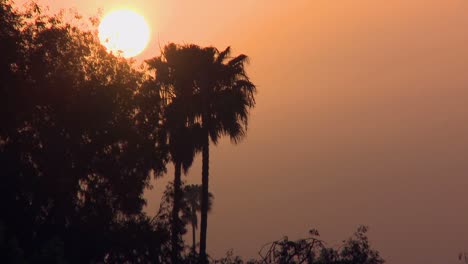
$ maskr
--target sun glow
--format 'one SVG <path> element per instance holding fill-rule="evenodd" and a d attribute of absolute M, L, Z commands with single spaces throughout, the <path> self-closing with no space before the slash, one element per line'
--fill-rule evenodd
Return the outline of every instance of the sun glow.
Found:
<path fill-rule="evenodd" d="M 99 26 L 99 38 L 102 44 L 111 52 L 118 53 L 127 58 L 136 56 L 144 50 L 148 44 L 150 37 L 150 29 L 143 16 L 140 15 L 133 11 L 124 9 L 111 12 L 104 17 Z"/>

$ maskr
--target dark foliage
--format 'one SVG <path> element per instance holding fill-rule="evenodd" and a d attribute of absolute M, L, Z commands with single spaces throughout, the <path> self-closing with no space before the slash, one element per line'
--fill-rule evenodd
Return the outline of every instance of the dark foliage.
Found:
<path fill-rule="evenodd" d="M 0 170 L 1 176 L 0 195 L 1 257 L 8 263 L 88 263 L 102 261 L 122 263 L 128 261 L 134 263 L 149 259 L 158 259 L 160 246 L 166 235 L 166 231 L 158 228 L 141 212 L 144 204 L 143 191 L 148 185 L 150 171 L 158 174 L 164 170 L 165 151 L 156 144 L 154 129 L 141 122 L 135 122 L 137 114 L 145 110 L 136 103 L 135 97 L 145 80 L 144 74 L 135 70 L 129 62 L 111 55 L 100 45 L 95 32 L 82 30 L 70 23 L 65 23 L 60 15 L 53 16 L 43 15 L 39 6 L 33 4 L 26 13 L 16 12 L 8 1 L 0 0 L 0 75 Z"/>
<path fill-rule="evenodd" d="M 310 237 L 294 241 L 290 240 L 286 237 L 280 240 L 269 243 L 263 246 L 259 252 L 260 260 L 252 260 L 245 262 L 239 257 L 234 255 L 232 251 L 229 251 L 226 256 L 212 262 L 222 264 L 267 264 L 271 263 L 286 264 L 298 264 L 302 263 L 307 264 L 383 264 L 385 261 L 380 257 L 379 252 L 371 248 L 366 233 L 369 229 L 365 226 L 361 226 L 350 239 L 344 240 L 342 245 L 339 248 L 327 247 L 325 242 L 319 239 L 319 234 L 317 230 L 309 230 Z"/>

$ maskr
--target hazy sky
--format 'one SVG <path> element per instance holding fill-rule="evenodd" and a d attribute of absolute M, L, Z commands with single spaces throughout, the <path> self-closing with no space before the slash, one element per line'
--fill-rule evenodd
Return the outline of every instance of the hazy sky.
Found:
<path fill-rule="evenodd" d="M 210 151 L 210 190 L 215 194 L 214 211 L 209 215 L 208 248 L 211 255 L 220 256 L 231 247 L 243 257 L 255 257 L 262 244 L 288 235 L 291 239 L 306 236 L 309 228 L 318 228 L 323 238 L 334 245 L 351 235 L 359 224 L 369 225 L 371 243 L 389 263 L 412 264 L 457 263 L 457 254 L 468 248 L 468 0 L 397 0 L 387 1 L 365 0 L 246 0 L 226 1 L 204 0 L 170 0 L 97 1 L 93 0 L 67 1 L 41 0 L 55 9 L 76 7 L 83 14 L 94 14 L 99 7 L 105 12 L 123 6 L 132 7 L 146 17 L 152 28 L 151 46 L 137 59 L 142 60 L 155 56 L 160 46 L 169 42 L 213 45 L 221 49 L 231 44 L 235 53 L 244 53 L 252 57 L 248 70 L 254 83 L 258 85 L 257 106 L 252 113 L 247 139 L 237 146 L 230 145 L 228 139 Z M 159 191 L 172 176 L 171 169 L 169 177 L 155 183 L 156 188 L 148 193 L 150 212 L 156 212 L 159 200 Z M 201 182 L 201 162 L 199 158 L 187 179 L 191 182 Z"/>

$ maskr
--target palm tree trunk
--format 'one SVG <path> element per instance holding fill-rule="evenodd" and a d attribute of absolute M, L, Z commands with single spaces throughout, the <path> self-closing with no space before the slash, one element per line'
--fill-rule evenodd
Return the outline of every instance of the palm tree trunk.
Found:
<path fill-rule="evenodd" d="M 200 239 L 200 256 L 199 262 L 202 264 L 208 263 L 207 258 L 206 251 L 207 229 L 207 222 L 208 204 L 209 194 L 208 190 L 209 170 L 209 138 L 208 131 L 205 131 L 203 146 L 202 151 L 202 191 L 201 212 L 201 216 Z"/>
<path fill-rule="evenodd" d="M 181 250 L 179 246 L 179 240 L 181 220 L 180 221 L 179 216 L 181 197 L 181 162 L 177 162 L 173 165 L 175 166 L 174 179 L 174 193 L 173 202 L 171 234 L 171 242 L 172 248 L 171 257 L 172 263 L 178 263 L 179 258 L 179 254 Z"/>

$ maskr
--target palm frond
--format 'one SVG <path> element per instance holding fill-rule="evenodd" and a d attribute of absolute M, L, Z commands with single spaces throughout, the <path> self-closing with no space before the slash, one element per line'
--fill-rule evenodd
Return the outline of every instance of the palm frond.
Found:
<path fill-rule="evenodd" d="M 216 63 L 221 63 L 230 55 L 231 49 L 229 45 L 225 50 L 219 53 L 216 60 Z"/>

